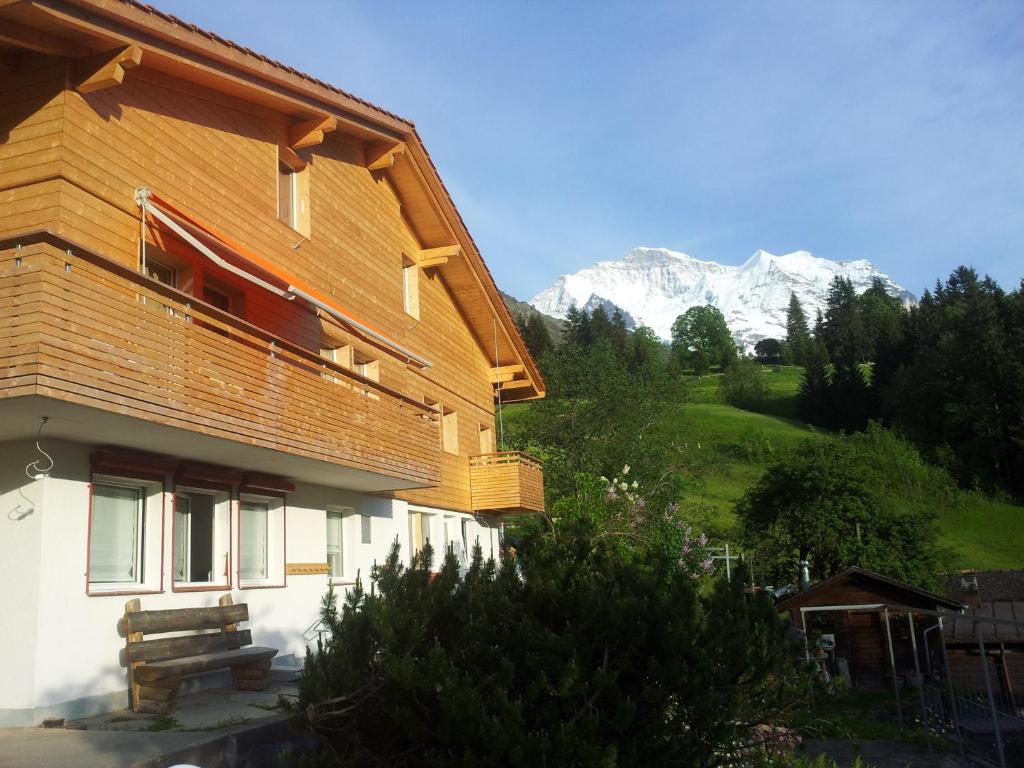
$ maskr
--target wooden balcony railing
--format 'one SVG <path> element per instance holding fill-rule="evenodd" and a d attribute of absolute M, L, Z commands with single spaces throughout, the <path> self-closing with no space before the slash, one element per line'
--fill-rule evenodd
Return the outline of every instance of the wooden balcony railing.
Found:
<path fill-rule="evenodd" d="M 510 513 L 523 512 L 540 512 L 544 510 L 543 470 L 540 462 L 521 451 L 484 454 L 470 457 L 471 492 L 473 511 L 494 511 Z"/>
<path fill-rule="evenodd" d="M 64 253 L 45 238 L 29 247 L 0 253 L 0 374 L 0 398 L 22 395 L 41 395 L 230 440 L 271 449 L 384 476 L 377 484 L 397 488 L 437 484 L 441 478 L 438 428 L 431 409 L 401 393 L 374 382 L 242 320 L 96 254 L 75 248 Z M 118 443 L 117 435 L 97 435 L 97 441 Z"/>

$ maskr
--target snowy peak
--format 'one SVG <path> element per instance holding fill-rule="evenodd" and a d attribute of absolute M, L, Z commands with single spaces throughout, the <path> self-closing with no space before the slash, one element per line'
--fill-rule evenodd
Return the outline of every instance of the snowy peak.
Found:
<path fill-rule="evenodd" d="M 824 307 L 829 285 L 836 275 L 849 277 L 859 294 L 867 289 L 875 277 L 880 278 L 892 295 L 901 297 L 906 302 L 913 302 L 913 297 L 867 260 L 839 262 L 821 258 L 802 250 L 778 256 L 760 248 L 740 266 L 728 266 L 662 248 L 639 247 L 633 250 L 623 260 L 599 262 L 574 274 L 560 276 L 551 287 L 540 292 L 531 302 L 541 312 L 562 319 L 572 304 L 582 308 L 598 304 L 618 306 L 638 324 L 649 326 L 664 339 L 669 340 L 674 319 L 692 306 L 712 304 L 722 311 L 738 343 L 749 350 L 760 339 L 770 337 L 783 338 L 785 334 L 785 315 L 791 294 L 797 294 L 811 320 Z"/>

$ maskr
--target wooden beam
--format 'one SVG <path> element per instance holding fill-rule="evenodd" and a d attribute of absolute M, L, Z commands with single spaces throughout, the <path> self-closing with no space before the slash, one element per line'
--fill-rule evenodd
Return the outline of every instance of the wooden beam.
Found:
<path fill-rule="evenodd" d="M 298 172 L 303 171 L 308 163 L 290 147 L 283 144 L 279 144 L 279 159 L 293 171 Z"/>
<path fill-rule="evenodd" d="M 406 145 L 403 141 L 392 144 L 386 143 L 375 143 L 367 146 L 366 153 L 367 168 L 370 170 L 382 170 L 392 167 L 395 161 L 396 157 L 403 155 L 406 150 Z"/>
<path fill-rule="evenodd" d="M 517 374 L 525 373 L 525 367 L 520 364 L 505 366 L 490 368 L 491 383 L 505 383 L 512 382 Z"/>
<path fill-rule="evenodd" d="M 419 253 L 418 263 L 421 268 L 425 268 L 441 266 L 448 263 L 449 258 L 456 258 L 460 256 L 462 252 L 461 246 L 456 244 L 421 250 Z"/>
<path fill-rule="evenodd" d="M 289 135 L 289 145 L 294 149 L 300 149 L 321 144 L 324 140 L 325 134 L 336 130 L 338 122 L 335 117 L 322 116 L 290 126 Z"/>
<path fill-rule="evenodd" d="M 88 50 L 64 38 L 5 19 L 0 20 L 0 43 L 18 48 L 48 55 L 76 58 L 86 55 Z"/>
<path fill-rule="evenodd" d="M 525 388 L 534 386 L 534 382 L 529 379 L 517 379 L 506 382 L 501 382 L 501 387 L 502 391 L 513 389 Z"/>
<path fill-rule="evenodd" d="M 130 45 L 95 54 L 75 62 L 75 74 L 76 90 L 80 93 L 93 92 L 122 84 L 126 70 L 136 67 L 141 63 L 142 51 L 138 46 Z"/>

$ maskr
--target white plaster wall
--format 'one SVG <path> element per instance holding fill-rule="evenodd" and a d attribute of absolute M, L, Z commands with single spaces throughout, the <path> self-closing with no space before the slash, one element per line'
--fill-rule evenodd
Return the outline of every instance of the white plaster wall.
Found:
<path fill-rule="evenodd" d="M 0 443 L 0 586 L 0 656 L 3 660 L 3 681 L 0 685 L 0 710 L 21 710 L 33 707 L 37 616 L 39 601 L 39 578 L 44 482 L 30 480 L 25 473 L 25 465 L 39 457 L 32 444 L 27 442 Z"/>
<path fill-rule="evenodd" d="M 48 440 L 46 448 L 54 454 L 56 465 L 49 478 L 33 483 L 18 475 L 34 453 L 29 444 L 4 445 L 0 467 L 0 512 L 6 513 L 22 502 L 15 489 L 23 486 L 37 509 L 19 521 L 0 517 L 5 533 L 0 539 L 0 570 L 5 586 L 0 614 L 0 650 L 6 663 L 4 684 L 0 686 L 0 724 L 33 724 L 48 716 L 81 716 L 127 706 L 127 679 L 117 654 L 124 644 L 115 627 L 131 595 L 86 595 L 90 464 L 89 455 L 94 446 Z M 326 561 L 326 510 L 330 507 L 352 507 L 356 513 L 346 531 L 346 558 L 361 574 L 368 589 L 371 565 L 384 561 L 397 536 L 405 562 L 409 552 L 408 506 L 405 502 L 319 486 L 303 485 L 287 496 L 286 523 L 287 563 L 322 563 Z M 278 666 L 302 665 L 307 643 L 315 644 L 315 633 L 303 633 L 318 622 L 321 600 L 330 580 L 324 575 L 290 575 L 284 588 L 239 589 L 233 573 L 233 601 L 248 603 L 253 643 L 278 648 Z M 149 536 L 148 547 L 163 548 L 162 593 L 138 595 L 143 609 L 213 606 L 224 591 L 172 593 L 172 516 L 168 492 L 162 518 L 162 535 Z M 371 515 L 371 544 L 361 543 L 359 513 Z M 237 557 L 237 506 L 232 509 L 233 562 Z M 475 522 L 483 541 L 490 543 L 492 533 Z M 21 722 L 10 713 L 20 712 L 32 722 Z M 346 588 L 352 580 L 340 580 L 335 588 Z M 160 514 L 150 504 L 147 514 Z M 431 536 L 440 541 L 440 527 Z"/>

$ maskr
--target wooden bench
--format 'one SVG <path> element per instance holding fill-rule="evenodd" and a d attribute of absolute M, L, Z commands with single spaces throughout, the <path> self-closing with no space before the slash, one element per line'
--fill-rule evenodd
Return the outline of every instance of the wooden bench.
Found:
<path fill-rule="evenodd" d="M 118 622 L 118 633 L 127 640 L 121 655 L 121 664 L 128 668 L 133 711 L 165 715 L 173 709 L 182 676 L 218 669 L 231 668 L 233 688 L 243 690 L 265 690 L 272 659 L 278 651 L 272 648 L 252 646 L 250 629 L 239 630 L 236 624 L 249 621 L 247 604 L 234 605 L 228 593 L 220 598 L 218 607 L 172 609 L 142 611 L 139 598 L 126 602 L 124 615 Z M 177 636 L 149 639 L 146 635 L 191 632 Z"/>

